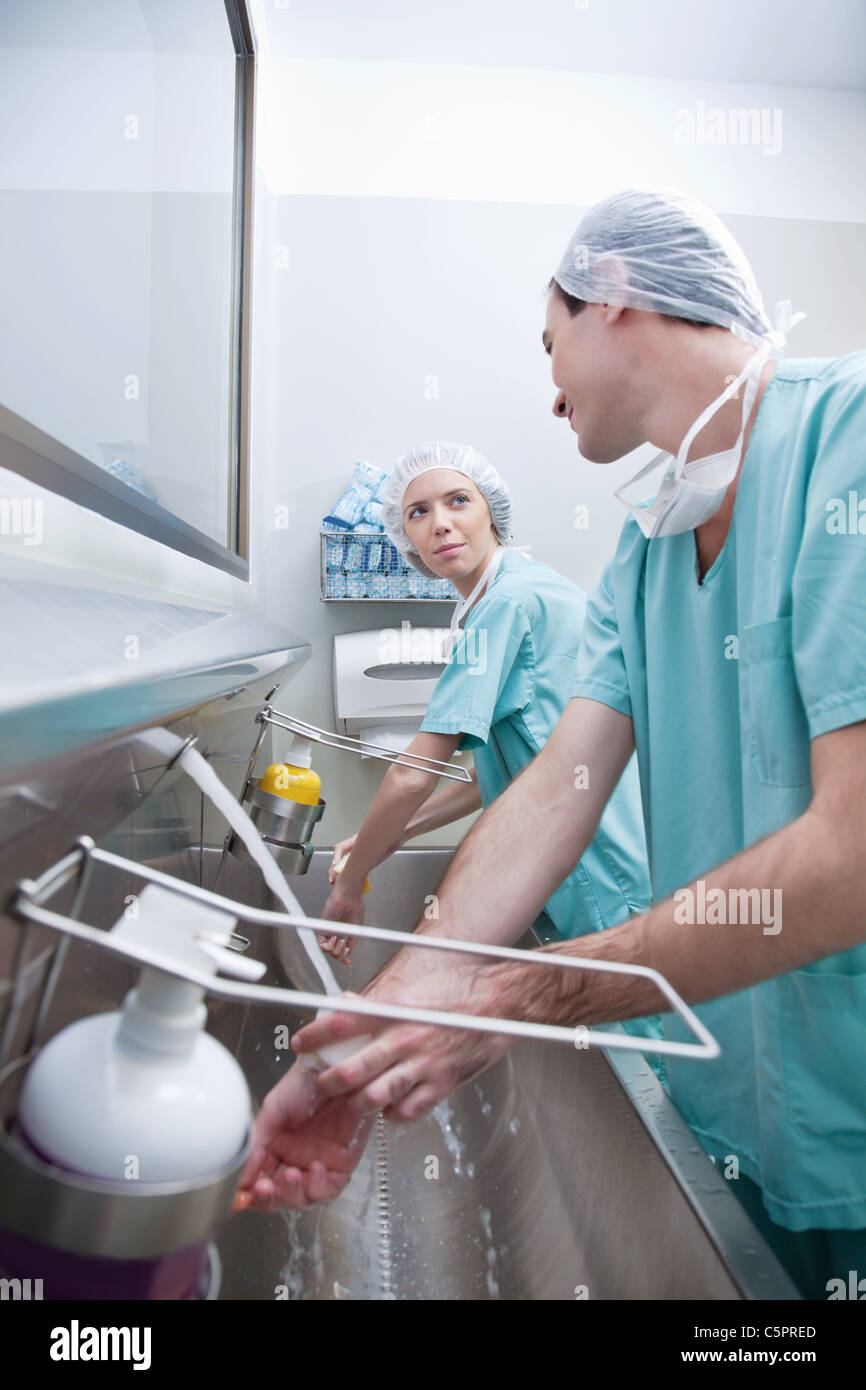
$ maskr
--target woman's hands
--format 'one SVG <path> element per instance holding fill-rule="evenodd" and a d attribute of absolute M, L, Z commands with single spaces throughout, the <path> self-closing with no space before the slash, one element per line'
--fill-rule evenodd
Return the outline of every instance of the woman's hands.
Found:
<path fill-rule="evenodd" d="M 338 875 L 335 872 L 335 866 L 340 863 L 343 858 L 351 853 L 357 839 L 357 834 L 335 844 L 332 862 L 328 870 L 328 875 L 329 881 L 332 885 L 336 883 Z"/>
<path fill-rule="evenodd" d="M 342 1191 L 360 1159 L 374 1118 L 361 1118 L 343 1097 L 330 1101 L 317 1093 L 315 1072 L 296 1062 L 267 1095 L 255 1119 L 252 1151 L 244 1169 L 234 1203 L 235 1211 L 250 1209 L 271 1213 L 284 1207 L 303 1211 L 316 1203 L 330 1201 Z"/>
<path fill-rule="evenodd" d="M 329 882 L 334 885 L 320 914 L 322 918 L 332 921 L 364 925 L 364 911 L 361 887 L 353 888 L 351 881 L 342 882 L 342 874 L 336 873 L 336 867 L 351 851 L 357 838 L 357 834 L 335 844 L 332 862 L 328 870 Z M 355 943 L 356 938 L 335 935 L 319 938 L 320 948 L 326 953 L 347 964 L 351 964 L 351 950 Z"/>
<path fill-rule="evenodd" d="M 332 862 L 328 871 L 329 882 L 334 886 L 320 914 L 324 919 L 349 924 L 364 925 L 364 909 L 361 887 L 354 887 L 354 880 L 345 878 L 345 871 L 338 874 L 335 867 L 353 850 L 357 838 L 357 834 L 335 844 Z M 356 938 L 339 935 L 318 938 L 322 950 L 347 964 L 351 964 L 351 954 Z M 378 862 L 380 863 L 402 846 L 403 837 L 391 846 Z"/>
<path fill-rule="evenodd" d="M 335 866 L 339 864 L 344 857 L 351 854 L 358 837 L 358 833 L 336 844 L 334 850 L 332 863 L 328 871 L 329 881 L 334 885 L 340 876 L 335 872 Z M 411 837 L 408 825 L 406 830 L 385 852 L 376 862 L 375 867 L 402 847 L 406 840 Z"/>
<path fill-rule="evenodd" d="M 361 891 L 338 883 L 331 892 L 320 914 L 325 920 L 363 925 L 364 921 L 364 908 Z M 326 937 L 319 937 L 319 943 L 322 950 L 347 964 L 351 964 L 351 951 L 357 938 L 337 935 Z"/>
<path fill-rule="evenodd" d="M 305 1053 L 325 1044 L 372 1033 L 367 1046 L 319 1074 L 297 1061 L 266 1096 L 255 1120 L 252 1150 L 243 1172 L 233 1209 L 272 1212 L 282 1207 L 303 1210 L 317 1203 L 331 1201 L 343 1190 L 362 1156 L 377 1110 L 398 1121 L 416 1121 L 459 1085 L 496 1062 L 515 1041 L 511 1037 L 417 1024 L 397 1023 L 330 1011 L 292 1037 L 293 1050 Z M 415 968 L 390 969 L 361 996 L 367 999 L 460 1012 L 498 1013 L 506 1002 L 503 966 L 449 965 L 418 976 Z"/>

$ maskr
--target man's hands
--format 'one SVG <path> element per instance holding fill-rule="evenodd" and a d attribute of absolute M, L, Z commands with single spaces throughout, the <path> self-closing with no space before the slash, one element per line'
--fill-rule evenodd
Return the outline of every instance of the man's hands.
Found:
<path fill-rule="evenodd" d="M 421 1118 L 454 1089 L 498 1060 L 515 1041 L 511 1037 L 410 1023 L 390 1023 L 350 1014 L 328 1013 L 302 1029 L 291 1039 L 295 1052 L 303 1053 L 374 1031 L 375 1040 L 347 1060 L 319 1074 L 316 1089 L 319 1096 L 344 1105 L 357 1117 L 383 1110 L 387 1118 L 406 1122 Z M 501 966 L 455 965 L 452 961 L 423 975 L 388 971 L 363 994 L 366 1000 L 442 1010 L 495 1016 L 504 1012 L 504 983 L 508 973 Z"/>

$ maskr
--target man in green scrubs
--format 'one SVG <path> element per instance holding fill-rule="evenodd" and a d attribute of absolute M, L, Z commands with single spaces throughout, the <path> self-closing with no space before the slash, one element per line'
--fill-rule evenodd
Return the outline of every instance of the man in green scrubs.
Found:
<path fill-rule="evenodd" d="M 440 919 L 417 930 L 510 945 L 584 849 L 633 748 L 637 750 L 653 895 L 650 911 L 611 929 L 547 949 L 567 955 L 645 964 L 662 971 L 719 1040 L 723 1054 L 714 1062 L 667 1059 L 671 1095 L 708 1153 L 736 1158 L 741 1178 L 731 1184 L 808 1297 L 824 1298 L 853 1269 L 866 1276 L 866 920 L 861 887 L 866 851 L 866 352 L 833 359 L 779 360 L 789 315 L 772 330 L 743 252 L 709 210 L 676 195 L 627 192 L 589 210 L 551 283 L 544 337 L 557 389 L 553 412 L 569 421 L 586 459 L 604 465 L 649 440 L 666 452 L 658 495 L 630 508 L 615 554 L 590 597 L 571 701 L 543 751 L 481 818 L 463 843 L 438 891 Z M 318 1078 L 322 1097 L 342 1097 L 357 1111 L 385 1106 L 396 1119 L 417 1119 L 453 1087 L 501 1057 L 508 1040 L 384 1023 L 374 1043 Z M 479 1013 L 590 1025 L 665 1008 L 651 983 L 590 972 L 543 972 L 507 962 L 471 969 L 471 1007 Z M 371 999 L 465 1009 L 470 968 L 404 950 L 369 989 Z M 298 1051 L 371 1030 L 369 1019 L 323 1016 L 300 1033 Z M 586 765 L 589 787 L 577 794 L 570 770 Z M 677 1017 L 665 1014 L 666 1037 L 686 1037 Z"/>

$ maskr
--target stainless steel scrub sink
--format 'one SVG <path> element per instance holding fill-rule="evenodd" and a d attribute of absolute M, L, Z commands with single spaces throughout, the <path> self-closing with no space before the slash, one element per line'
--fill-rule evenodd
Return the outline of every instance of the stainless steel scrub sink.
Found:
<path fill-rule="evenodd" d="M 223 1299 L 594 1299 L 797 1298 L 797 1291 L 638 1053 L 588 1051 L 532 1042 L 518 1044 L 499 1063 L 455 1093 L 431 1115 L 411 1126 L 377 1122 L 360 1165 L 338 1200 L 309 1212 L 266 1215 L 251 1211 L 231 1217 L 219 1239 Z M 292 1061 L 292 1054 L 274 1047 L 278 1027 L 294 1031 L 304 1016 L 277 1008 L 212 1003 L 210 1030 L 233 1048 L 259 1101 Z M 404 849 L 376 870 L 367 903 L 367 923 L 410 931 L 447 867 L 450 851 Z M 202 861 L 203 885 L 251 905 L 276 908 L 256 870 L 228 857 L 214 886 L 219 850 L 206 849 Z M 290 882 L 305 911 L 315 915 L 325 901 L 331 850 L 316 851 L 307 874 Z M 251 954 L 269 963 L 268 983 L 287 983 L 277 933 L 246 926 Z M 361 988 L 389 954 L 386 943 L 358 942 L 352 973 L 339 966 L 346 987 Z M 181 872 L 162 859 L 157 867 Z"/>

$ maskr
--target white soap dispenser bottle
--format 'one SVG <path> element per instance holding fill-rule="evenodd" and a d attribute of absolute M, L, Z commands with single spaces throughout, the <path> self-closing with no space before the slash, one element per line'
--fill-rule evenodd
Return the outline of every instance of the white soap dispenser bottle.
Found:
<path fill-rule="evenodd" d="M 17 1118 L 24 1137 L 42 1157 L 69 1170 L 111 1180 L 138 1180 L 148 1183 L 183 1181 L 218 1171 L 241 1153 L 250 1129 L 253 1111 L 244 1073 L 229 1051 L 205 1031 L 204 989 L 155 967 L 145 967 L 120 1010 L 79 1020 L 62 1030 L 42 1048 L 29 1070 L 20 1098 Z M 138 897 L 138 918 L 121 918 L 112 932 L 213 975 L 217 970 L 257 980 L 267 967 L 225 948 L 236 920 L 226 913 L 149 883 Z"/>

